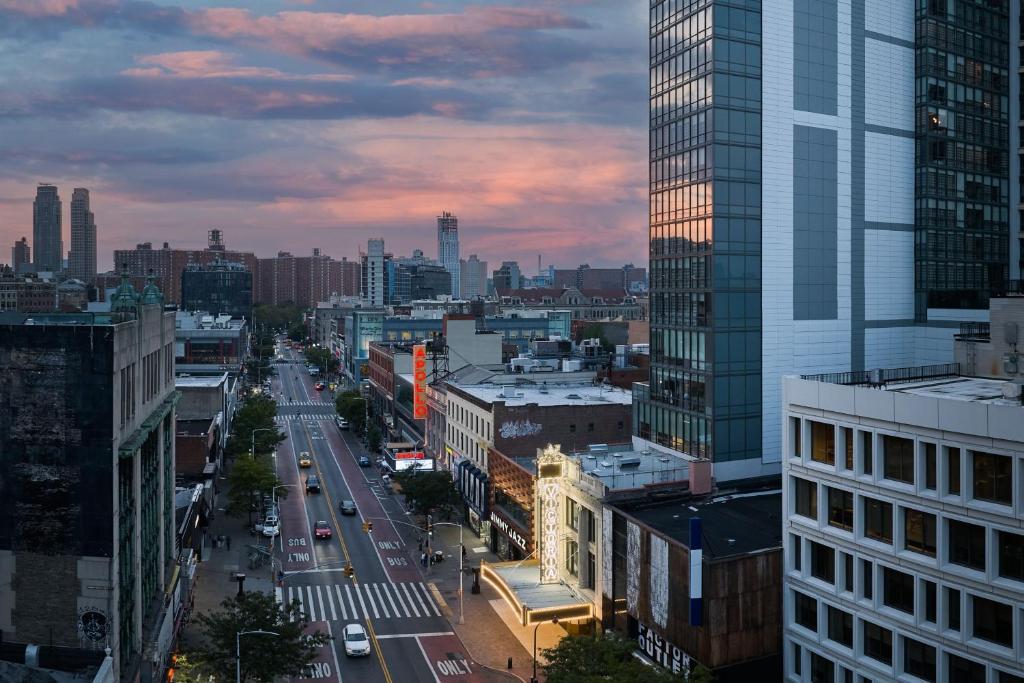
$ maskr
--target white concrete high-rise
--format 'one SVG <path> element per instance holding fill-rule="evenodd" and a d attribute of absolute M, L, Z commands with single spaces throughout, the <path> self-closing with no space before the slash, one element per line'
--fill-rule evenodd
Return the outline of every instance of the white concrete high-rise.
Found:
<path fill-rule="evenodd" d="M 68 273 L 71 277 L 86 280 L 94 278 L 97 272 L 96 237 L 96 226 L 93 213 L 90 209 L 90 199 L 89 190 L 84 188 L 74 188 L 70 207 L 70 226 L 71 246 Z"/>
<path fill-rule="evenodd" d="M 383 239 L 378 238 L 368 240 L 366 253 L 362 255 L 361 282 L 361 296 L 370 306 L 379 308 L 385 305 L 388 294 L 388 285 L 387 260 Z"/>
<path fill-rule="evenodd" d="M 458 294 L 461 290 L 458 221 L 457 217 L 452 213 L 445 211 L 437 218 L 438 250 L 438 261 L 451 275 L 451 292 Z"/>
<path fill-rule="evenodd" d="M 470 300 L 477 297 L 485 296 L 487 292 L 487 261 L 481 261 L 476 254 L 471 254 L 468 259 L 460 260 L 460 288 L 458 295 L 463 299 Z"/>

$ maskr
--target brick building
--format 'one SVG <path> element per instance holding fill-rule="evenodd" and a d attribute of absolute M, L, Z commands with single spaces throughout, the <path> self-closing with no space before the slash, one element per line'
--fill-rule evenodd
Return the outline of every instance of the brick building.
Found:
<path fill-rule="evenodd" d="M 258 303 L 269 304 L 283 304 L 290 303 L 303 307 L 311 307 L 330 299 L 332 295 L 347 296 L 359 295 L 360 265 L 347 260 L 337 261 L 331 257 L 321 254 L 319 249 L 314 249 L 310 256 L 296 256 L 282 250 L 275 257 L 259 259 L 254 294 Z"/>

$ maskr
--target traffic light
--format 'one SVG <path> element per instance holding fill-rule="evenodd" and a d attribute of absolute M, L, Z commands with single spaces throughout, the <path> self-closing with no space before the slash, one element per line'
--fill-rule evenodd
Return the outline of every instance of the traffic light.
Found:
<path fill-rule="evenodd" d="M 426 517 L 426 528 L 428 537 L 432 537 L 432 526 L 433 528 L 432 520 L 432 516 L 428 514 Z"/>
<path fill-rule="evenodd" d="M 347 563 L 344 569 L 345 576 L 350 578 L 354 576 L 354 568 L 351 563 Z"/>
<path fill-rule="evenodd" d="M 362 528 L 364 532 L 368 533 L 372 531 L 373 529 L 373 523 L 370 521 L 364 521 L 362 524 Z"/>

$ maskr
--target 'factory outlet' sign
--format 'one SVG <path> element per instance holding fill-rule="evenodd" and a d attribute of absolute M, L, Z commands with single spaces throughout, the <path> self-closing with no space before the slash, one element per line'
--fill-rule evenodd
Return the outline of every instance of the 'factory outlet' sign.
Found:
<path fill-rule="evenodd" d="M 639 649 L 648 657 L 674 674 L 684 674 L 690 672 L 691 658 L 678 647 L 670 643 L 643 623 L 638 622 L 638 641 Z"/>

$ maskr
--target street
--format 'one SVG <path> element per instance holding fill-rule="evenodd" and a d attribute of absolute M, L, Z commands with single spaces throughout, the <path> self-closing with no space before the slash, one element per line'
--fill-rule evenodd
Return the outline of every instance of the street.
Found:
<path fill-rule="evenodd" d="M 375 468 L 359 468 L 357 457 L 366 453 L 357 438 L 335 426 L 333 397 L 328 390 L 317 392 L 299 353 L 284 348 L 285 358 L 296 361 L 277 364 L 278 374 L 271 387 L 278 404 L 278 422 L 288 438 L 277 447 L 277 474 L 289 490 L 281 505 L 282 532 L 274 548 L 285 577 L 276 589 L 279 600 L 298 601 L 311 621 L 311 629 L 327 631 L 336 638 L 317 659 L 306 680 L 330 681 L 443 682 L 488 680 L 479 675 L 445 615 L 447 609 L 436 587 L 425 581 L 392 521 L 405 522 L 397 501 L 382 489 Z M 370 657 L 346 657 L 340 631 L 349 623 L 361 623 L 366 630 L 373 648 Z M 325 521 L 334 533 L 331 539 L 316 540 L 312 528 L 317 521 Z M 342 515 L 338 505 L 345 500 L 355 501 L 357 515 Z M 320 493 L 306 493 L 306 481 L 312 475 L 320 480 Z M 309 453 L 311 467 L 299 468 L 299 455 Z M 363 532 L 363 521 L 373 522 L 372 532 Z M 355 572 L 351 578 L 344 573 L 349 562 Z"/>

